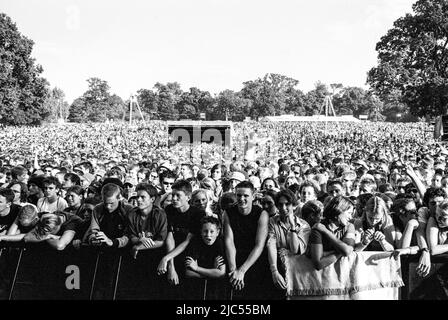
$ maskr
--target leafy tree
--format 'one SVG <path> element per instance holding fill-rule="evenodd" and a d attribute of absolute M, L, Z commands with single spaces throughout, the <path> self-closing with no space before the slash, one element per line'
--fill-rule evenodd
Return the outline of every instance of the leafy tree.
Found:
<path fill-rule="evenodd" d="M 326 85 L 319 81 L 315 85 L 315 89 L 311 90 L 305 95 L 304 104 L 304 108 L 307 116 L 318 114 L 322 107 L 325 101 L 325 97 L 331 94 L 330 93 Z"/>
<path fill-rule="evenodd" d="M 65 100 L 65 94 L 60 88 L 54 87 L 49 93 L 45 102 L 46 108 L 49 114 L 47 120 L 52 121 L 56 121 L 60 119 L 67 120 L 69 113 L 69 104 Z"/>
<path fill-rule="evenodd" d="M 285 111 L 286 114 L 292 114 L 300 116 L 305 116 L 306 114 L 305 103 L 305 95 L 301 90 L 293 88 L 289 88 L 291 89 L 287 91 L 287 93 Z"/>
<path fill-rule="evenodd" d="M 183 92 L 181 95 L 181 99 L 179 102 L 177 107 L 180 114 L 181 118 L 187 118 L 197 120 L 200 118 L 200 113 L 209 111 L 210 108 L 213 104 L 214 100 L 210 93 L 206 91 L 202 91 L 197 88 L 193 87 L 187 92 Z"/>
<path fill-rule="evenodd" d="M 98 78 L 90 78 L 87 80 L 88 84 L 88 89 L 81 98 L 76 99 L 70 107 L 69 121 L 80 122 L 90 121 L 97 122 L 103 122 L 109 119 L 119 119 L 121 118 L 126 107 L 124 102 L 119 96 L 110 94 L 109 92 L 110 88 L 107 82 Z"/>
<path fill-rule="evenodd" d="M 262 78 L 252 81 L 243 82 L 244 88 L 240 91 L 243 98 L 252 100 L 252 107 L 249 115 L 253 118 L 264 117 L 262 116 L 279 115 L 284 114 L 287 105 L 288 93 L 290 93 L 299 82 L 296 80 L 282 75 L 270 73 L 272 74 L 267 74 Z"/>
<path fill-rule="evenodd" d="M 235 92 L 231 90 L 224 90 L 218 94 L 210 112 L 211 120 L 219 120 L 240 121 L 244 120 L 245 116 L 250 114 L 250 110 L 252 107 L 252 100 L 243 98 L 240 94 Z"/>
<path fill-rule="evenodd" d="M 34 42 L 21 34 L 18 30 L 16 25 L 6 14 L 0 13 L 0 122 L 8 124 L 20 125 L 27 124 L 38 124 L 49 115 L 45 105 L 45 101 L 49 92 L 48 83 L 45 79 L 39 76 L 43 70 L 41 66 L 35 65 L 35 61 L 31 56 L 32 49 Z"/>
<path fill-rule="evenodd" d="M 143 113 L 147 113 L 149 115 L 150 119 L 157 119 L 159 118 L 157 114 L 158 110 L 157 100 L 157 96 L 155 92 L 151 90 L 147 89 L 141 89 L 137 92 L 138 96 L 137 98 Z"/>
<path fill-rule="evenodd" d="M 87 110 L 86 105 L 85 97 L 82 96 L 74 100 L 71 106 L 70 105 L 70 110 L 68 120 L 72 122 L 83 122 L 87 121 L 89 115 Z"/>
<path fill-rule="evenodd" d="M 122 116 L 126 111 L 128 107 L 128 104 L 124 102 L 122 98 L 115 94 L 114 94 L 110 96 L 109 96 L 107 104 L 106 113 L 108 118 L 111 119 L 117 120 L 122 118 Z"/>
<path fill-rule="evenodd" d="M 176 82 L 171 83 L 167 83 L 166 85 L 161 83 L 156 83 L 155 86 L 157 98 L 157 104 L 158 114 L 161 120 L 177 120 L 179 116 L 179 111 L 175 108 L 181 99 L 182 91 L 180 87 L 180 84 Z"/>
<path fill-rule="evenodd" d="M 376 47 L 379 62 L 377 66 L 371 69 L 368 74 L 368 82 L 382 100 L 386 100 L 388 95 L 393 94 L 399 98 L 399 102 L 403 103 L 409 107 L 411 113 L 418 116 L 437 115 L 447 112 L 448 95 L 448 0 L 419 0 L 413 6 L 414 14 L 408 14 L 394 22 L 394 27 L 382 38 Z"/>

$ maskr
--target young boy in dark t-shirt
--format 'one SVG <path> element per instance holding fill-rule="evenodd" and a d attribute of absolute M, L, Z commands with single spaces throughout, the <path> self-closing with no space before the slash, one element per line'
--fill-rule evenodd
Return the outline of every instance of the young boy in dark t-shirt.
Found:
<path fill-rule="evenodd" d="M 225 271 L 224 256 L 225 256 L 222 239 L 220 236 L 221 227 L 218 219 L 214 217 L 205 217 L 201 219 L 201 237 L 194 237 L 187 249 L 185 262 L 186 270 L 186 276 L 194 278 L 220 278 L 225 275 Z"/>
<path fill-rule="evenodd" d="M 168 253 L 161 260 L 158 267 L 158 274 L 161 275 L 167 273 L 168 283 L 175 285 L 179 284 L 179 274 L 183 277 L 184 271 L 178 273 L 178 270 L 184 270 L 183 262 L 185 257 L 182 256 L 176 259 L 176 266 L 173 259 L 183 253 L 194 236 L 199 235 L 200 219 L 206 214 L 199 209 L 190 206 L 189 202 L 192 192 L 191 184 L 185 180 L 178 180 L 172 187 L 172 204 L 166 207 L 165 211 L 167 215 L 168 225 L 168 234 L 166 240 L 166 249 Z"/>
<path fill-rule="evenodd" d="M 206 216 L 201 219 L 201 233 L 200 237 L 194 237 L 191 241 L 186 251 L 185 265 L 186 269 L 186 274 L 184 293 L 185 299 L 201 299 L 205 297 L 207 299 L 224 299 L 226 294 L 225 283 L 221 280 L 225 275 L 226 268 L 224 260 L 225 253 L 222 238 L 220 234 L 221 228 L 219 220 L 211 216 Z M 198 282 L 198 278 L 208 280 L 204 283 Z M 203 289 L 205 283 L 207 288 Z"/>

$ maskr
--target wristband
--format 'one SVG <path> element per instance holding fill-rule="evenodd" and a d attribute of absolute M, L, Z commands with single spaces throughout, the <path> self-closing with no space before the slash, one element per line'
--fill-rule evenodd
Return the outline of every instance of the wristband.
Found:
<path fill-rule="evenodd" d="M 278 271 L 276 265 L 275 264 L 271 264 L 270 267 L 271 274 L 272 273 L 277 272 Z"/>
<path fill-rule="evenodd" d="M 370 241 L 368 239 L 364 239 L 361 243 L 363 243 L 361 244 L 365 246 L 369 245 Z"/>

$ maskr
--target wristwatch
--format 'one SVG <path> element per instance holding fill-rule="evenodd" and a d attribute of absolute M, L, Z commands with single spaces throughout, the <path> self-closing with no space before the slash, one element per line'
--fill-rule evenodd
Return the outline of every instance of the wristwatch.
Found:
<path fill-rule="evenodd" d="M 420 249 L 420 251 L 421 253 L 425 252 L 429 252 L 429 249 L 427 247 Z"/>
<path fill-rule="evenodd" d="M 296 228 L 292 229 L 294 228 L 291 228 L 287 231 L 297 233 L 299 232 L 299 229 L 296 225 Z"/>

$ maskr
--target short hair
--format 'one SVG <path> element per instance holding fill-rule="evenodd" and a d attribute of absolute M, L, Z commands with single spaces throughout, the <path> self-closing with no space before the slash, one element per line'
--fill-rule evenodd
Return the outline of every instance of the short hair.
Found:
<path fill-rule="evenodd" d="M 84 194 L 84 189 L 79 185 L 75 185 L 70 187 L 69 187 L 66 192 L 68 192 L 66 193 L 72 192 L 80 196 L 83 196 Z"/>
<path fill-rule="evenodd" d="M 368 179 L 360 179 L 362 180 L 358 183 L 361 185 L 367 185 L 371 187 L 372 187 L 372 191 L 376 191 L 377 185 L 375 181 L 367 178 Z"/>
<path fill-rule="evenodd" d="M 316 221 L 313 221 L 316 223 L 321 220 L 323 215 L 324 206 L 321 201 L 315 200 L 311 200 L 306 202 L 303 206 L 301 210 L 302 218 L 307 221 L 309 221 L 311 217 L 317 218 L 316 219 Z"/>
<path fill-rule="evenodd" d="M 191 197 L 193 199 L 198 195 L 200 194 L 204 194 L 207 198 L 209 201 L 209 195 L 206 189 L 198 189 L 194 191 L 193 190 Z"/>
<path fill-rule="evenodd" d="M 81 185 L 81 181 L 80 177 L 77 174 L 73 173 L 67 173 L 64 175 L 64 179 L 70 181 L 76 185 Z"/>
<path fill-rule="evenodd" d="M 413 203 L 415 204 L 415 201 L 411 198 L 406 198 L 402 197 L 404 198 L 399 198 L 394 201 L 392 205 L 391 210 L 392 213 L 396 213 L 400 210 L 404 209 L 408 204 Z"/>
<path fill-rule="evenodd" d="M 187 196 L 191 196 L 192 192 L 192 187 L 189 181 L 182 179 L 177 181 L 172 185 L 171 189 L 174 190 L 183 191 Z"/>
<path fill-rule="evenodd" d="M 255 190 L 254 186 L 251 182 L 247 181 L 243 181 L 239 183 L 238 183 L 235 188 L 235 190 L 241 188 L 239 189 L 244 188 L 246 188 L 251 190 L 252 194 L 254 194 Z"/>
<path fill-rule="evenodd" d="M 224 176 L 227 174 L 227 168 L 225 165 L 217 164 L 216 164 L 211 168 L 210 172 L 213 173 L 213 171 L 217 170 L 219 167 L 221 170 L 221 175 Z"/>
<path fill-rule="evenodd" d="M 220 220 L 213 216 L 204 216 L 200 221 L 201 229 L 204 224 L 209 223 L 215 225 L 218 230 L 221 230 L 221 225 Z"/>
<path fill-rule="evenodd" d="M 15 196 L 14 192 L 10 189 L 6 188 L 0 188 L 0 196 L 2 196 L 6 198 L 7 203 L 12 203 L 15 197 Z"/>
<path fill-rule="evenodd" d="M 427 207 L 429 206 L 429 202 L 431 198 L 432 199 L 436 197 L 440 197 L 447 198 L 447 195 L 444 189 L 440 188 L 429 187 L 426 191 L 423 197 L 423 204 Z"/>
<path fill-rule="evenodd" d="M 170 170 L 166 170 L 168 171 L 165 171 L 159 175 L 159 180 L 161 184 L 165 178 L 167 178 L 171 179 L 176 180 L 177 176 L 176 177 L 175 173 Z"/>
<path fill-rule="evenodd" d="M 339 185 L 342 189 L 343 185 L 342 182 L 339 180 L 330 180 L 327 184 L 327 189 L 331 186 L 335 185 Z"/>
<path fill-rule="evenodd" d="M 84 204 L 90 204 L 95 206 L 101 203 L 101 200 L 97 197 L 90 197 L 92 198 L 88 198 L 84 200 Z"/>
<path fill-rule="evenodd" d="M 440 211 L 444 211 L 442 212 L 448 213 L 448 200 L 443 200 L 438 206 L 437 210 Z"/>
<path fill-rule="evenodd" d="M 296 183 L 293 184 L 289 186 L 288 187 L 289 191 L 290 190 L 294 193 L 300 192 L 300 185 Z"/>
<path fill-rule="evenodd" d="M 218 202 L 219 206 L 222 210 L 226 210 L 233 206 L 237 201 L 237 198 L 235 194 L 236 193 L 228 192 L 222 195 Z"/>
<path fill-rule="evenodd" d="M 43 211 L 41 218 L 37 224 L 36 229 L 36 234 L 39 236 L 45 236 L 45 235 L 53 233 L 58 227 L 62 225 L 63 221 L 62 216 L 61 217 L 62 212 L 60 211 L 56 211 L 52 213 L 44 212 Z"/>
<path fill-rule="evenodd" d="M 279 203 L 279 202 L 282 197 L 286 199 L 288 202 L 294 206 L 296 206 L 298 202 L 297 198 L 294 193 L 290 190 L 289 189 L 285 189 L 280 191 L 276 194 L 274 200 L 277 207 Z"/>
<path fill-rule="evenodd" d="M 330 222 L 332 221 L 336 221 L 338 216 L 344 212 L 354 207 L 354 203 L 347 197 L 343 196 L 338 196 L 331 198 L 324 208 L 323 214 L 326 219 Z"/>
<path fill-rule="evenodd" d="M 301 194 L 304 188 L 308 187 L 312 187 L 314 191 L 316 196 L 319 194 L 320 190 L 320 189 L 314 181 L 306 180 L 300 186 L 299 190 L 300 194 Z"/>
<path fill-rule="evenodd" d="M 118 198 L 121 193 L 121 188 L 117 185 L 114 183 L 107 183 L 102 187 L 101 194 L 103 199 L 110 198 L 115 196 Z"/>
<path fill-rule="evenodd" d="M 193 166 L 191 164 L 187 163 L 182 163 L 181 166 L 182 168 L 182 166 L 187 167 L 191 174 L 192 172 L 193 174 Z"/>
<path fill-rule="evenodd" d="M 20 176 L 26 173 L 28 173 L 28 170 L 25 168 L 21 166 L 16 166 L 11 169 L 11 178 L 14 180 L 16 180 L 18 176 Z"/>
<path fill-rule="evenodd" d="M 47 185 L 51 185 L 51 184 L 55 185 L 56 188 L 59 189 L 61 188 L 61 185 L 59 181 L 56 177 L 52 176 L 48 176 L 50 177 L 45 177 L 45 179 L 43 181 L 43 186 Z"/>
<path fill-rule="evenodd" d="M 19 223 L 23 222 L 24 221 L 31 221 L 36 219 L 37 217 L 38 219 L 38 210 L 36 206 L 32 204 L 27 204 L 22 207 L 21 207 L 19 211 L 18 216 Z"/>
<path fill-rule="evenodd" d="M 140 183 L 136 185 L 135 192 L 142 191 L 146 191 L 151 198 L 154 197 L 154 198 L 157 197 L 158 193 L 157 190 L 152 184 L 148 183 Z"/>
<path fill-rule="evenodd" d="M 114 167 L 107 171 L 105 176 L 108 177 L 112 177 L 116 176 L 119 180 L 123 180 L 124 176 L 124 174 L 121 169 L 117 168 L 118 167 Z"/>
<path fill-rule="evenodd" d="M 42 190 L 44 186 L 43 183 L 43 182 L 45 179 L 46 178 L 42 175 L 37 175 L 30 177 L 30 179 L 28 181 L 28 186 L 30 186 L 32 184 L 36 185 L 36 186 Z"/>

